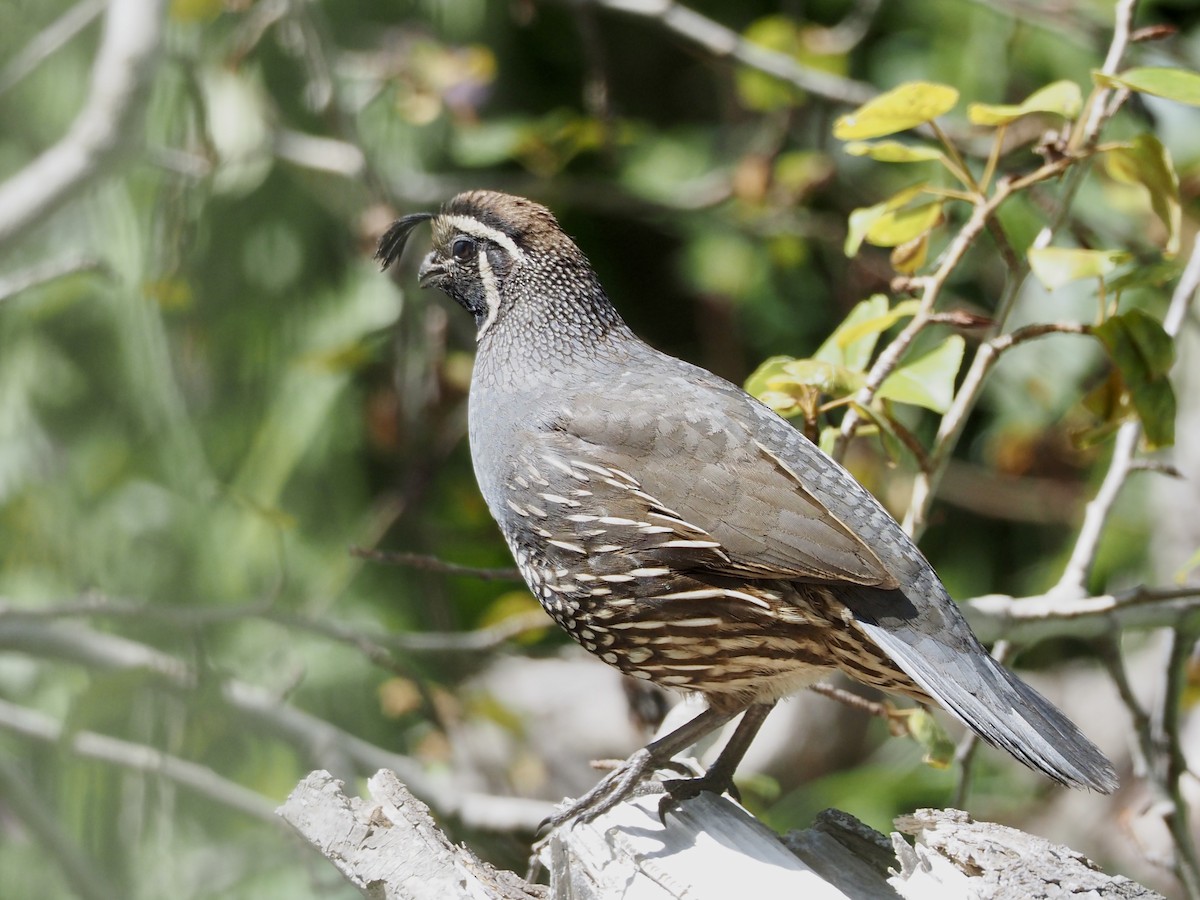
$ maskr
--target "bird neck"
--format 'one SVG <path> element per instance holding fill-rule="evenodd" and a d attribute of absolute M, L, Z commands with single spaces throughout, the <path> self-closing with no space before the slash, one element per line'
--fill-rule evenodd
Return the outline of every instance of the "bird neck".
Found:
<path fill-rule="evenodd" d="M 500 387 L 524 387 L 552 386 L 556 374 L 569 370 L 588 369 L 621 361 L 639 341 L 613 306 L 589 266 L 538 271 L 535 277 L 523 278 L 515 275 L 506 283 L 502 307 L 495 321 L 480 335 L 476 363 L 475 381 Z"/>

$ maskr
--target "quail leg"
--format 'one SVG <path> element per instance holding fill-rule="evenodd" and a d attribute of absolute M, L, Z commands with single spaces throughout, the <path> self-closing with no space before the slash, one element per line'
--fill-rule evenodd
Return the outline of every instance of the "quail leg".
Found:
<path fill-rule="evenodd" d="M 746 710 L 733 735 L 716 760 L 703 775 L 695 778 L 669 780 L 663 783 L 666 791 L 659 803 L 659 818 L 665 823 L 666 814 L 680 802 L 694 797 L 703 791 L 710 791 L 717 794 L 728 793 L 736 799 L 741 799 L 732 781 L 736 770 L 754 738 L 776 703 L 755 703 Z"/>
<path fill-rule="evenodd" d="M 737 709 L 731 712 L 708 709 L 674 731 L 656 740 L 634 754 L 620 767 L 607 775 L 591 790 L 568 807 L 545 820 L 543 826 L 557 827 L 575 820 L 587 822 L 610 810 L 630 795 L 641 781 L 658 768 L 669 766 L 673 756 L 731 720 L 738 714 Z M 745 718 L 731 741 L 731 745 L 745 729 Z M 734 767 L 745 751 L 744 745 L 732 763 Z M 757 726 L 746 735 L 744 742 L 747 746 Z M 719 765 L 729 751 L 728 746 L 714 766 Z M 748 718 L 757 707 L 751 707 Z M 693 779 L 680 782 L 687 785 Z"/>

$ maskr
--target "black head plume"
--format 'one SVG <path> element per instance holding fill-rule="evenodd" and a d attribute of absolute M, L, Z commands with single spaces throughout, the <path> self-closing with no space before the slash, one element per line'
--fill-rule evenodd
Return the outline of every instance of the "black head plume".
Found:
<path fill-rule="evenodd" d="M 431 213 L 415 213 L 401 218 L 394 222 L 381 237 L 373 258 L 381 263 L 381 269 L 384 270 L 397 261 L 402 253 L 411 231 L 419 224 L 433 219 L 435 215 Z"/>

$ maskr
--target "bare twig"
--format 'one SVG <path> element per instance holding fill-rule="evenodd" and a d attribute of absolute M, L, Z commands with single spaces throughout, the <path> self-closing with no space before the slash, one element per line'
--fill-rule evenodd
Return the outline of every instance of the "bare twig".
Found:
<path fill-rule="evenodd" d="M 876 90 L 869 85 L 806 66 L 786 54 L 771 50 L 746 40 L 739 33 L 672 0 L 589 0 L 601 8 L 655 21 L 673 34 L 702 49 L 715 58 L 732 60 L 780 79 L 814 95 L 840 103 L 858 106 L 875 96 Z"/>
<path fill-rule="evenodd" d="M 32 224 L 53 211 L 120 160 L 127 142 L 138 139 L 145 97 L 155 71 L 162 39 L 165 0 L 111 0 L 106 14 L 102 41 L 95 61 L 89 97 L 65 137 L 0 185 L 0 249 L 6 246 Z"/>
<path fill-rule="evenodd" d="M 533 830 L 554 809 L 549 802 L 493 796 L 465 790 L 448 774 L 431 774 L 409 757 L 378 747 L 284 701 L 263 688 L 233 679 L 219 679 L 207 674 L 205 682 L 250 728 L 275 734 L 304 753 L 313 764 L 349 775 L 386 768 L 395 772 L 443 815 L 458 816 L 466 826 L 492 830 Z M 200 682 L 200 674 L 183 661 L 138 642 L 84 628 L 32 622 L 0 621 L 0 649 L 73 662 L 95 669 L 144 672 L 150 680 L 172 690 L 193 691 Z"/>
<path fill-rule="evenodd" d="M 1028 646 L 1053 638 L 1099 639 L 1134 629 L 1186 626 L 1190 622 L 1200 620 L 1200 584 L 1174 588 L 1139 588 L 1119 594 L 1077 598 L 1053 592 L 1034 597 L 1016 598 L 1005 595 L 985 595 L 963 602 L 962 608 L 973 630 L 983 642 L 990 643 L 1006 638 L 1015 645 Z"/>
<path fill-rule="evenodd" d="M 8 813 L 16 817 L 30 834 L 40 842 L 58 865 L 65 880 L 81 900 L 102 900 L 122 895 L 108 881 L 105 875 L 47 809 L 46 800 L 37 794 L 26 776 L 5 756 L 0 756 L 0 788 Z"/>
<path fill-rule="evenodd" d="M 80 256 L 71 256 L 36 264 L 12 273 L 0 276 L 0 302 L 6 301 L 31 288 L 39 286 L 69 275 L 87 272 L 103 272 L 108 271 L 103 263 L 91 258 Z"/>
<path fill-rule="evenodd" d="M 1180 738 L 1181 733 L 1180 712 L 1183 705 L 1183 694 L 1188 685 L 1186 673 L 1192 650 L 1196 642 L 1198 630 L 1179 628 L 1167 632 L 1168 648 L 1164 688 L 1155 717 L 1157 735 L 1162 761 L 1159 787 L 1168 802 L 1163 805 L 1163 817 L 1171 834 L 1175 849 L 1174 869 L 1189 898 L 1200 899 L 1200 859 L 1197 855 L 1196 836 L 1192 831 L 1189 807 L 1181 782 L 1188 769 Z"/>
<path fill-rule="evenodd" d="M 949 410 L 942 418 L 930 453 L 928 467 L 917 475 L 904 525 L 910 536 L 919 537 L 927 522 L 928 511 L 948 461 L 982 392 L 985 381 L 996 360 L 994 349 L 987 342 L 979 348 Z M 1120 99 L 1109 89 L 1097 87 L 1089 97 L 1089 113 L 1085 126 L 1072 135 L 1074 151 L 1080 157 L 1064 168 L 1065 182 L 1054 211 L 1031 245 L 1037 249 L 1048 246 L 1066 218 L 1076 193 L 1087 171 L 1090 154 L 1095 147 L 1105 124 L 1117 111 Z M 1116 74 L 1126 51 L 1137 0 L 1121 0 L 1117 7 L 1113 34 L 1102 71 L 1108 74 Z M 1008 280 L 996 310 L 990 336 L 1001 334 L 1029 272 L 1027 258 L 1020 258 L 1018 268 L 1010 267 Z"/>
<path fill-rule="evenodd" d="M 280 824 L 272 805 L 266 798 L 223 777 L 208 767 L 170 755 L 155 748 L 87 731 L 72 731 L 67 734 L 62 723 L 37 711 L 0 699 L 0 730 L 51 745 L 82 758 L 101 761 L 127 769 L 160 776 L 226 807 L 274 825 Z"/>
<path fill-rule="evenodd" d="M 1100 539 L 1117 498 L 1130 473 L 1134 470 L 1133 461 L 1142 432 L 1140 421 L 1134 419 L 1123 424 L 1118 431 L 1109 468 L 1095 498 L 1088 505 L 1082 527 L 1069 560 L 1055 589 L 1060 592 L 1082 596 L 1086 593 L 1086 584 L 1096 557 Z M 1192 246 L 1192 254 L 1171 299 L 1163 324 L 1164 331 L 1171 337 L 1177 336 L 1193 298 L 1200 286 L 1200 235 Z"/>
<path fill-rule="evenodd" d="M 521 581 L 521 576 L 515 568 L 481 568 L 452 563 L 431 555 L 403 552 L 384 551 L 352 547 L 350 551 L 352 555 L 365 559 L 404 567 L 450 575 L 461 576 L 487 581 Z"/>
<path fill-rule="evenodd" d="M 21 51 L 12 57 L 0 72 L 0 94 L 5 93 L 38 67 L 41 63 L 83 30 L 104 11 L 108 0 L 82 0 L 57 18 L 31 39 Z"/>

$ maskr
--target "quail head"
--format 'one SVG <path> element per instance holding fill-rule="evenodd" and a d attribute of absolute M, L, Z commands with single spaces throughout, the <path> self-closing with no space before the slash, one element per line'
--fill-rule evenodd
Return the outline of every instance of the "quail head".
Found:
<path fill-rule="evenodd" d="M 419 267 L 419 284 L 444 291 L 476 318 L 478 345 L 469 397 L 469 440 L 478 484 L 530 589 L 555 621 L 588 651 L 633 677 L 704 695 L 708 708 L 689 723 L 640 751 L 552 821 L 594 817 L 624 799 L 645 776 L 706 733 L 744 713 L 726 748 L 702 778 L 667 783 L 674 799 L 725 788 L 756 731 L 777 700 L 838 670 L 863 683 L 945 708 L 985 740 L 1060 783 L 1109 793 L 1118 783 L 1109 761 L 1056 708 L 991 658 L 976 639 L 930 564 L 889 514 L 852 476 L 779 416 L 730 382 L 652 348 L 632 333 L 607 297 L 586 257 L 545 207 L 526 199 L 488 191 L 458 194 L 436 212 L 399 219 L 381 239 L 377 256 L 385 268 L 398 258 L 414 226 L 431 221 L 434 246 Z"/>

